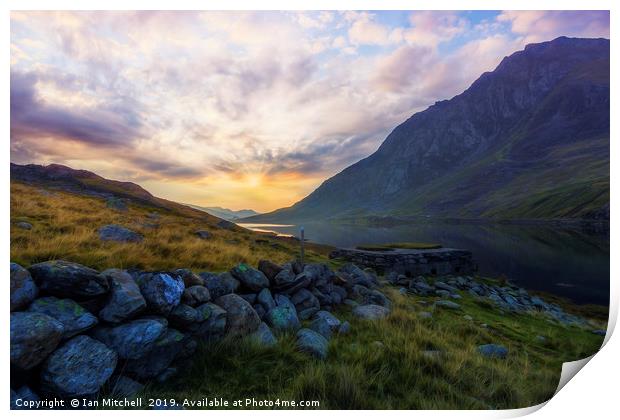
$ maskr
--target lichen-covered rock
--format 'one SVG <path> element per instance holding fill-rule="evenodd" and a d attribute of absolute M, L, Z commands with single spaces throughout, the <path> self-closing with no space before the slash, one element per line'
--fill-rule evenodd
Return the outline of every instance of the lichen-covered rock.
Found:
<path fill-rule="evenodd" d="M 291 302 L 295 305 L 298 315 L 301 320 L 305 320 L 308 319 L 318 311 L 320 310 L 320 305 L 319 301 L 311 292 L 306 289 L 301 289 L 291 297 Z"/>
<path fill-rule="evenodd" d="M 154 378 L 166 370 L 170 365 L 183 351 L 184 346 L 190 342 L 184 334 L 174 329 L 168 329 L 154 344 L 148 352 L 138 359 L 132 360 L 126 364 L 125 369 L 127 373 L 139 380 L 144 380 Z"/>
<path fill-rule="evenodd" d="M 12 365 L 21 369 L 26 370 L 30 369 L 36 366 L 41 362 L 54 350 L 61 340 L 64 331 L 62 323 L 55 319 L 47 315 L 33 312 L 15 312 L 10 314 L 10 361 Z"/>
<path fill-rule="evenodd" d="M 115 269 L 109 269 L 102 272 L 101 274 L 107 277 L 110 285 L 110 293 L 106 304 L 99 313 L 99 317 L 103 320 L 112 323 L 121 323 L 137 315 L 146 308 L 146 302 L 140 291 L 140 289 L 130 274 L 123 270 Z"/>
<path fill-rule="evenodd" d="M 478 346 L 478 352 L 485 357 L 495 358 L 499 358 L 504 359 L 508 354 L 508 350 L 504 346 L 496 344 L 487 344 Z"/>
<path fill-rule="evenodd" d="M 356 307 L 352 310 L 353 315 L 361 319 L 368 320 L 376 320 L 387 317 L 390 312 L 390 309 L 377 305 L 372 304 L 368 305 L 361 305 Z"/>
<path fill-rule="evenodd" d="M 331 280 L 334 274 L 329 268 L 326 264 L 308 263 L 303 267 L 303 272 L 309 280 L 311 287 L 321 287 L 326 285 L 331 282 Z"/>
<path fill-rule="evenodd" d="M 291 304 L 283 304 L 271 309 L 264 317 L 267 324 L 275 330 L 278 331 L 283 331 L 298 330 L 301 326 L 295 307 Z"/>
<path fill-rule="evenodd" d="M 180 303 L 182 294 L 185 287 L 183 281 L 178 277 L 171 273 L 163 272 L 156 272 L 154 273 L 145 273 L 138 278 L 138 283 L 141 292 L 147 303 L 149 309 L 159 314 L 168 315 L 172 309 Z"/>
<path fill-rule="evenodd" d="M 300 351 L 307 353 L 319 359 L 324 359 L 327 357 L 328 349 L 328 341 L 320 334 L 312 330 L 304 328 L 297 332 L 297 340 L 296 344 Z"/>
<path fill-rule="evenodd" d="M 326 320 L 332 331 L 334 331 L 338 329 L 341 325 L 341 321 L 332 314 L 329 312 L 324 310 L 320 310 L 322 311 L 319 311 L 314 315 L 313 320 L 315 320 L 321 318 Z"/>
<path fill-rule="evenodd" d="M 175 326 L 180 328 L 184 328 L 188 327 L 197 321 L 199 315 L 196 309 L 184 304 L 180 304 L 172 310 L 168 318 L 171 324 Z"/>
<path fill-rule="evenodd" d="M 254 341 L 263 346 L 267 347 L 271 347 L 277 343 L 277 339 L 276 339 L 268 325 L 263 322 L 259 326 L 257 330 L 253 333 L 249 335 L 249 339 Z"/>
<path fill-rule="evenodd" d="M 108 279 L 104 276 L 100 275 L 97 271 L 79 264 L 60 260 L 54 260 L 40 263 L 30 266 L 28 270 L 39 287 L 41 291 L 59 297 L 66 297 L 78 300 L 82 298 L 86 298 L 103 295 L 107 293 L 109 289 Z"/>
<path fill-rule="evenodd" d="M 274 282 L 275 276 L 283 269 L 279 265 L 267 260 L 260 260 L 258 264 L 258 269 L 267 277 L 270 282 Z"/>
<path fill-rule="evenodd" d="M 227 334 L 238 337 L 246 335 L 256 331 L 261 322 L 260 318 L 250 303 L 235 294 L 229 294 L 219 298 L 214 302 L 227 312 L 226 319 L 226 324 Z"/>
<path fill-rule="evenodd" d="M 285 263 L 283 266 L 281 271 L 275 276 L 273 284 L 273 289 L 281 293 L 292 294 L 301 289 L 308 287 L 310 283 L 310 279 L 303 273 L 297 274 L 292 263 Z"/>
<path fill-rule="evenodd" d="M 144 238 L 142 235 L 122 226 L 112 224 L 106 225 L 98 229 L 99 239 L 103 241 L 125 242 L 129 243 L 130 242 L 136 243 L 137 242 L 142 242 Z"/>
<path fill-rule="evenodd" d="M 364 270 L 351 263 L 348 263 L 340 269 L 340 272 L 346 274 L 350 281 L 350 285 L 361 285 L 365 287 L 370 288 L 375 287 L 377 284 L 376 276 L 371 273 Z"/>
<path fill-rule="evenodd" d="M 15 263 L 10 263 L 10 310 L 11 312 L 22 309 L 28 306 L 38 295 L 38 289 L 28 270 Z"/>
<path fill-rule="evenodd" d="M 181 301 L 185 304 L 194 307 L 198 306 L 211 300 L 211 295 L 207 287 L 197 285 L 186 287 L 183 293 Z"/>
<path fill-rule="evenodd" d="M 198 317 L 195 323 L 188 328 L 194 337 L 200 340 L 209 341 L 216 341 L 222 339 L 226 331 L 227 315 L 225 310 L 219 306 L 213 303 L 207 303 L 197 307 L 196 309 Z"/>
<path fill-rule="evenodd" d="M 71 397 L 89 395 L 97 393 L 101 387 L 110 377 L 114 371 L 117 361 L 117 356 L 115 352 L 102 343 L 87 336 L 81 335 L 73 338 L 54 351 L 42 366 L 41 375 L 41 388 L 48 393 L 64 397 Z"/>
<path fill-rule="evenodd" d="M 269 289 L 265 288 L 258 293 L 257 298 L 257 302 L 261 304 L 266 312 L 270 310 L 276 306 L 276 304 Z"/>
<path fill-rule="evenodd" d="M 113 327 L 105 327 L 99 326 L 93 330 L 93 337 L 105 344 L 116 352 L 121 359 L 139 359 L 149 352 L 154 346 L 156 341 L 165 334 L 167 329 L 166 324 L 154 319 L 138 319 L 133 321 Z"/>
<path fill-rule="evenodd" d="M 188 288 L 194 286 L 204 286 L 204 280 L 198 275 L 194 273 L 188 269 L 178 269 L 172 272 L 184 282 L 185 288 Z"/>
<path fill-rule="evenodd" d="M 239 287 L 240 282 L 227 272 L 219 274 L 204 272 L 199 274 L 200 275 L 209 291 L 212 301 L 222 296 L 236 292 Z"/>
<path fill-rule="evenodd" d="M 63 326 L 63 339 L 67 339 L 79 334 L 93 327 L 98 323 L 98 319 L 89 312 L 85 310 L 73 300 L 69 299 L 61 299 L 53 297 L 44 297 L 35 300 L 28 308 L 28 312 L 32 312 L 41 313 L 52 317 L 59 321 Z"/>
<path fill-rule="evenodd" d="M 331 339 L 332 330 L 328 321 L 324 318 L 315 318 L 310 324 L 308 328 L 320 334 L 327 340 Z"/>
<path fill-rule="evenodd" d="M 269 280 L 262 272 L 251 267 L 244 263 L 241 263 L 234 267 L 231 271 L 232 276 L 239 280 L 243 286 L 249 290 L 257 292 L 264 288 L 268 288 L 270 284 Z"/>

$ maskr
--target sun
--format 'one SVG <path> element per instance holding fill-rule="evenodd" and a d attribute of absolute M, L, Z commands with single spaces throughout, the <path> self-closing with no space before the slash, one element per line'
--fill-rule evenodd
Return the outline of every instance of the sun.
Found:
<path fill-rule="evenodd" d="M 257 187 L 261 185 L 263 181 L 262 176 L 263 175 L 257 174 L 252 174 L 250 175 L 246 175 L 244 180 L 246 185 L 249 187 Z"/>

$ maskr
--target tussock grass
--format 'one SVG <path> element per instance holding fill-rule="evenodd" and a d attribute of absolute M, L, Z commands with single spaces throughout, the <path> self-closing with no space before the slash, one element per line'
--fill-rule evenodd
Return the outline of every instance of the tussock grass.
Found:
<path fill-rule="evenodd" d="M 106 207 L 105 199 L 57 191 L 45 191 L 35 187 L 16 182 L 11 182 L 11 260 L 25 266 L 52 259 L 63 259 L 80 263 L 100 270 L 112 267 L 151 270 L 165 270 L 179 268 L 188 268 L 198 271 L 205 270 L 220 271 L 229 269 L 241 261 L 255 266 L 260 259 L 269 259 L 278 263 L 282 263 L 294 257 L 299 249 L 294 239 L 282 238 L 271 238 L 246 230 L 230 231 L 217 227 L 217 219 L 209 215 L 196 216 L 131 204 L 126 212 Z M 99 239 L 97 229 L 105 224 L 118 224 L 144 235 L 144 241 L 140 243 L 126 243 L 104 242 Z M 309 260 L 324 260 L 327 247 L 306 245 L 306 253 Z M 207 229 L 214 237 L 208 240 L 199 239 L 194 233 L 197 229 Z M 23 230 L 15 225 L 22 220 L 33 225 L 32 230 Z M 156 218 L 149 217 L 153 213 L 158 213 Z"/>

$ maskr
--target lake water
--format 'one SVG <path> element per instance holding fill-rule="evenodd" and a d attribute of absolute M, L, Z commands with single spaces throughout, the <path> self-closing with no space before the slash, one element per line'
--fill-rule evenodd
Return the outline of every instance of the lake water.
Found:
<path fill-rule="evenodd" d="M 377 244 L 395 242 L 428 242 L 439 243 L 447 247 L 471 250 L 481 275 L 494 276 L 504 275 L 516 284 L 528 289 L 545 291 L 569 298 L 578 303 L 609 304 L 610 262 L 608 233 L 588 233 L 578 228 L 559 228 L 542 225 L 462 224 L 416 224 L 392 227 L 370 227 L 321 223 L 304 223 L 306 238 L 311 242 L 327 244 L 339 247 L 354 247 L 360 244 Z M 299 225 L 272 225 L 243 225 L 249 228 L 276 232 L 281 234 L 299 236 Z"/>

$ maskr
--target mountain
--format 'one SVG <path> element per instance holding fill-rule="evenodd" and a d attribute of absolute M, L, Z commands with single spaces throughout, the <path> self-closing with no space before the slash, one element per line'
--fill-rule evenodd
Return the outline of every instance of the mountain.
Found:
<path fill-rule="evenodd" d="M 237 211 L 220 207 L 204 207 L 190 204 L 186 204 L 191 207 L 208 213 L 219 218 L 230 221 L 234 221 L 240 219 L 255 216 L 260 214 L 254 210 L 248 209 L 239 210 Z"/>
<path fill-rule="evenodd" d="M 119 199 L 165 210 L 170 210 L 188 216 L 206 218 L 212 217 L 196 209 L 171 201 L 156 197 L 137 184 L 130 182 L 125 182 L 106 179 L 90 171 L 73 169 L 64 165 L 52 164 L 45 166 L 33 164 L 22 165 L 10 163 L 10 176 L 11 180 L 45 188 L 55 189 L 83 195 L 107 198 Z M 213 217 L 213 221 L 217 222 L 219 218 Z"/>
<path fill-rule="evenodd" d="M 467 90 L 451 99 L 438 102 L 421 112 L 415 114 L 392 131 L 376 152 L 329 179 L 307 197 L 292 206 L 245 220 L 260 222 L 291 222 L 309 220 L 354 218 L 376 216 L 481 219 L 609 219 L 609 192 L 610 42 L 606 39 L 581 39 L 561 37 L 552 41 L 529 45 L 523 50 L 504 58 L 494 71 L 482 74 Z"/>

